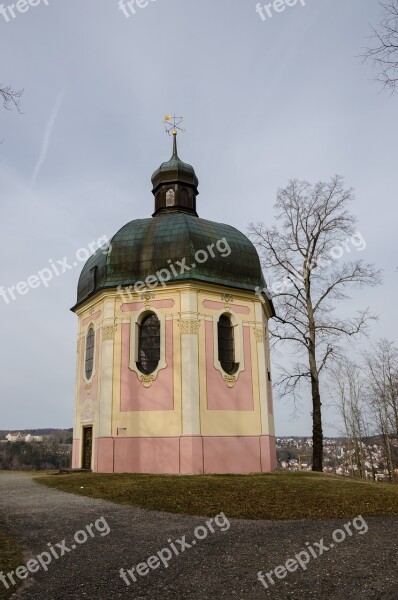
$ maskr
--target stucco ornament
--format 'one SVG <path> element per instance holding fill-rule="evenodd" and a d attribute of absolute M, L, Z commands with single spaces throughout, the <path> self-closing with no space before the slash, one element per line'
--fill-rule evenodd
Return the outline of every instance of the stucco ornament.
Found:
<path fill-rule="evenodd" d="M 231 304 L 233 303 L 234 299 L 232 295 L 228 294 L 223 294 L 221 297 L 221 301 L 225 302 L 225 310 L 229 312 L 231 311 Z"/>
<path fill-rule="evenodd" d="M 199 320 L 179 320 L 178 324 L 180 331 L 181 334 L 198 334 L 198 331 L 201 325 L 201 321 Z"/>
<path fill-rule="evenodd" d="M 84 422 L 92 422 L 94 421 L 95 413 L 93 406 L 90 402 L 82 409 L 81 414 L 81 421 Z"/>
<path fill-rule="evenodd" d="M 156 376 L 151 374 L 152 375 L 141 375 L 139 378 L 139 380 L 142 384 L 143 382 L 144 387 L 149 388 L 155 380 L 156 378 Z"/>
<path fill-rule="evenodd" d="M 237 377 L 233 375 L 229 375 L 225 374 L 223 377 L 224 380 L 228 387 L 233 388 L 237 381 Z"/>
<path fill-rule="evenodd" d="M 117 332 L 117 326 L 106 326 L 102 328 L 103 341 L 114 341 L 116 332 Z"/>
<path fill-rule="evenodd" d="M 141 295 L 141 301 L 142 299 L 145 303 L 145 309 L 148 310 L 151 308 L 152 299 L 153 301 L 155 298 L 155 294 L 152 292 L 146 292 Z"/>
<path fill-rule="evenodd" d="M 254 330 L 254 334 L 257 342 L 262 343 L 264 342 L 265 332 L 261 329 L 259 329 L 255 327 Z"/>

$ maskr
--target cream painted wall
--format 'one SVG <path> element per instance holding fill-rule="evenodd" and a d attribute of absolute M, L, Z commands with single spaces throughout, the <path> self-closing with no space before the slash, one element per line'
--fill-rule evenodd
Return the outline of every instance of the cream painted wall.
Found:
<path fill-rule="evenodd" d="M 81 440 L 83 425 L 93 424 L 94 437 L 163 437 L 187 435 L 222 436 L 274 435 L 273 413 L 268 410 L 271 401 L 268 395 L 268 372 L 270 365 L 267 318 L 263 304 L 254 293 L 230 289 L 208 284 L 185 283 L 180 285 L 172 284 L 152 290 L 151 295 L 131 294 L 131 302 L 138 303 L 136 312 L 124 312 L 120 309 L 127 299 L 122 299 L 115 290 L 100 293 L 77 310 L 79 321 L 78 340 L 85 339 L 91 315 L 101 314 L 95 322 L 97 343 L 101 344 L 99 363 L 96 367 L 99 375 L 97 398 L 82 398 L 80 388 L 82 360 L 80 354 L 84 345 L 78 345 L 74 434 L 75 440 Z M 131 322 L 144 308 L 150 310 L 157 302 L 171 299 L 175 302 L 173 307 L 155 309 L 165 315 L 165 320 L 173 322 L 173 375 L 174 409 L 166 411 L 139 411 L 124 413 L 120 412 L 121 334 L 122 324 Z M 239 326 L 234 328 L 236 332 L 250 331 L 251 372 L 253 395 L 253 411 L 208 410 L 207 400 L 206 346 L 205 321 L 215 323 L 222 312 L 230 312 Z M 224 381 L 221 367 L 215 356 L 213 368 L 218 369 L 222 394 L 232 383 Z M 92 409 L 92 418 L 90 418 L 90 405 Z M 242 374 L 238 372 L 238 381 Z"/>

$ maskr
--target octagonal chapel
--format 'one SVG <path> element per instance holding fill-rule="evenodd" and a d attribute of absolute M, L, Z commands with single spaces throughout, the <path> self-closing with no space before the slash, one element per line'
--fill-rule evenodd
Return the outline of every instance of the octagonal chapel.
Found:
<path fill-rule="evenodd" d="M 272 303 L 263 292 L 265 284 L 258 254 L 251 241 L 234 227 L 200 218 L 197 213 L 198 181 L 193 168 L 178 157 L 176 132 L 173 132 L 173 157 L 154 172 L 152 179 L 155 209 L 151 218 L 130 221 L 114 235 L 108 248 L 98 250 L 84 266 L 78 283 L 77 302 L 73 309 L 78 318 L 77 365 L 72 466 L 104 473 L 140 473 L 187 474 L 269 472 L 276 468 L 276 460 L 268 328 L 268 321 L 274 314 Z"/>

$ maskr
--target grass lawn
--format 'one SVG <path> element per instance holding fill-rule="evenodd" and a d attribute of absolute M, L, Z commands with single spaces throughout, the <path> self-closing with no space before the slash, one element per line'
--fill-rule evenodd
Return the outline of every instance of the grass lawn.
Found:
<path fill-rule="evenodd" d="M 126 474 L 74 474 L 40 477 L 35 480 L 40 483 L 67 492 L 153 510 L 212 517 L 222 511 L 230 518 L 263 519 L 305 519 L 341 517 L 398 515 L 398 485 L 379 484 L 335 476 L 306 472 L 279 472 L 270 474 L 242 475 L 166 476 Z"/>
<path fill-rule="evenodd" d="M 22 553 L 15 540 L 6 533 L 0 523 L 0 573 L 2 570 L 4 574 L 14 570 L 19 566 L 23 565 L 24 561 Z M 11 594 L 15 593 L 17 587 L 12 585 L 8 591 L 0 580 L 0 599 L 5 600 L 11 597 Z"/>

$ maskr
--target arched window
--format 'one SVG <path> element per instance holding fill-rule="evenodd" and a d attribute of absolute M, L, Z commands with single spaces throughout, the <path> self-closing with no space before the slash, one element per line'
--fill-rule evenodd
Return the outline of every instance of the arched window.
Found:
<path fill-rule="evenodd" d="M 224 314 L 220 316 L 218 323 L 218 356 L 222 367 L 225 372 L 232 375 L 237 371 L 239 364 L 235 362 L 235 350 L 234 329 L 229 316 Z"/>
<path fill-rule="evenodd" d="M 190 198 L 189 197 L 189 193 L 187 189 L 185 188 L 183 188 L 181 192 L 181 205 L 184 207 L 189 207 L 190 205 L 190 201 L 189 203 Z"/>
<path fill-rule="evenodd" d="M 87 333 L 86 340 L 86 347 L 85 368 L 86 378 L 87 380 L 91 379 L 93 371 L 94 361 L 95 334 L 93 327 L 90 327 Z"/>
<path fill-rule="evenodd" d="M 138 356 L 137 367 L 142 373 L 148 375 L 154 372 L 156 369 L 160 360 L 160 322 L 156 315 L 152 313 L 145 316 L 139 325 L 138 342 Z"/>

